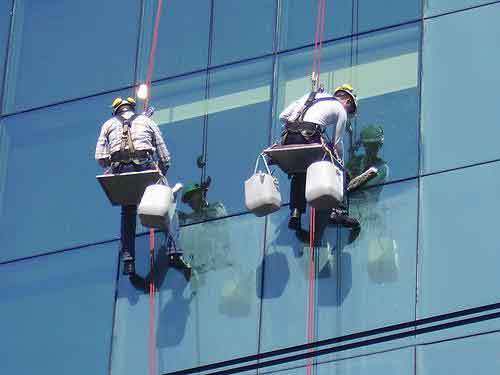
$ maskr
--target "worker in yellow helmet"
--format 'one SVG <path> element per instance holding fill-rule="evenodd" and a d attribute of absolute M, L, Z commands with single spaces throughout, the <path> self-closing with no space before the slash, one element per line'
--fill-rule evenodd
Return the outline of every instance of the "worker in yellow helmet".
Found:
<path fill-rule="evenodd" d="M 323 140 L 327 143 L 340 163 L 343 164 L 343 144 L 342 139 L 349 119 L 357 113 L 358 107 L 358 100 L 351 85 L 343 84 L 335 89 L 333 94 L 327 92 L 321 87 L 317 90 L 313 90 L 292 103 L 284 109 L 279 118 L 283 124 L 282 139 L 282 144 L 286 145 L 293 144 L 302 144 L 319 143 Z M 291 175 L 290 204 L 291 214 L 288 225 L 290 229 L 301 230 L 301 215 L 305 212 L 306 206 L 305 192 L 306 172 Z M 333 210 L 330 222 L 351 228 L 359 227 L 359 222 L 355 219 L 348 216 L 347 209 Z M 334 128 L 331 141 L 326 140 L 328 128 Z"/>
<path fill-rule="evenodd" d="M 96 144 L 95 158 L 101 166 L 105 169 L 105 173 L 111 173 L 115 174 L 160 169 L 165 177 L 170 164 L 170 155 L 158 126 L 152 119 L 145 115 L 135 113 L 136 101 L 132 97 L 124 98 L 119 97 L 113 100 L 111 107 L 113 117 L 108 120 L 103 124 Z M 122 206 L 121 219 L 121 252 L 124 265 L 123 270 L 124 275 L 135 275 L 135 241 L 137 206 L 133 205 Z M 181 268 L 190 267 L 183 261 L 181 252 L 177 251 L 169 255 L 169 260 L 174 267 Z"/>

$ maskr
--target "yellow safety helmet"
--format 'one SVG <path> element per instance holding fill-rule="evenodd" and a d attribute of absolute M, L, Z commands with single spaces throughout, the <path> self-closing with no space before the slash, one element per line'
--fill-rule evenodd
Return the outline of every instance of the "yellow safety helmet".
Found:
<path fill-rule="evenodd" d="M 353 88 L 350 84 L 345 83 L 335 89 L 334 93 L 334 97 L 338 92 L 343 92 L 347 94 L 351 97 L 353 101 L 354 107 L 353 113 L 357 113 L 358 104 L 358 100 Z"/>
<path fill-rule="evenodd" d="M 128 105 L 134 107 L 134 109 L 136 105 L 136 101 L 134 98 L 130 97 L 123 99 L 120 97 L 118 97 L 114 99 L 111 106 L 112 110 L 112 114 L 115 115 L 118 109 L 119 108 L 124 105 Z"/>

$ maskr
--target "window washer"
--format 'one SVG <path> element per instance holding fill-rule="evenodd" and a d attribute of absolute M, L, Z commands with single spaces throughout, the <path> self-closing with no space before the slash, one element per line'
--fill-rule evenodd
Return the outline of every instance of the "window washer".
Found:
<path fill-rule="evenodd" d="M 116 98 L 111 105 L 113 117 L 103 124 L 96 144 L 95 159 L 104 168 L 106 174 L 116 174 L 159 169 L 165 177 L 170 164 L 170 156 L 160 131 L 155 122 L 145 115 L 135 113 L 136 102 L 133 98 L 129 97 L 125 99 Z M 123 270 L 124 275 L 135 275 L 135 241 L 137 206 L 133 205 L 122 206 L 121 217 L 121 252 L 124 265 Z M 168 246 L 167 251 L 173 251 L 169 254 L 169 263 L 176 268 L 191 268 L 182 258 L 182 252 L 174 246 Z M 173 237 L 166 233 L 167 241 Z"/>
<path fill-rule="evenodd" d="M 210 183 L 210 178 L 207 181 L 201 184 L 196 183 L 187 187 L 182 196 L 182 202 L 190 206 L 192 212 L 187 213 L 183 212 L 179 212 L 179 219 L 182 224 L 187 224 L 204 221 L 221 217 L 228 215 L 222 202 L 217 202 L 209 203 L 206 198 L 206 194 Z"/>
<path fill-rule="evenodd" d="M 349 84 L 344 84 L 336 88 L 333 95 L 324 91 L 322 87 L 305 95 L 289 105 L 280 115 L 280 119 L 283 123 L 282 145 L 320 143 L 324 140 L 326 127 L 335 127 L 333 140 L 328 145 L 339 162 L 343 165 L 343 144 L 342 139 L 348 120 L 357 113 L 358 101 L 353 89 Z M 296 173 L 291 176 L 290 205 L 291 214 L 288 225 L 290 229 L 301 230 L 301 215 L 305 212 L 306 206 L 305 191 L 306 173 Z M 346 208 L 332 210 L 330 222 L 350 228 L 359 228 L 359 222 L 354 218 L 349 217 Z M 316 84 L 313 76 L 313 88 Z"/>

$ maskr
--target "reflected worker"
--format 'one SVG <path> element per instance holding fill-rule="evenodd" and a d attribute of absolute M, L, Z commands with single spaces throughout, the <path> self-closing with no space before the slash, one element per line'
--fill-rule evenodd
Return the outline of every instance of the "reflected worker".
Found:
<path fill-rule="evenodd" d="M 348 84 L 344 84 L 335 89 L 334 94 L 326 92 L 322 87 L 317 91 L 312 91 L 290 104 L 280 115 L 280 121 L 283 122 L 282 145 L 320 143 L 324 140 L 324 134 L 327 127 L 334 127 L 333 139 L 331 143 L 327 144 L 332 150 L 338 161 L 343 165 L 343 144 L 342 140 L 348 120 L 356 114 L 358 105 L 357 98 L 352 87 Z M 305 212 L 306 206 L 305 192 L 306 178 L 306 172 L 296 173 L 291 176 L 290 205 L 291 214 L 288 225 L 290 229 L 301 230 L 301 215 Z M 346 208 L 331 210 L 330 222 L 350 228 L 359 228 L 359 222 L 354 218 L 349 217 Z"/>
<path fill-rule="evenodd" d="M 182 224 L 187 224 L 204 221 L 221 217 L 228 215 L 222 202 L 207 203 L 206 195 L 211 179 L 209 179 L 201 185 L 196 183 L 189 186 L 185 190 L 182 197 L 182 202 L 190 206 L 192 213 L 179 212 L 179 219 Z"/>
<path fill-rule="evenodd" d="M 147 116 L 135 113 L 136 102 L 133 98 L 129 97 L 125 99 L 116 98 L 111 105 L 113 117 L 103 124 L 96 144 L 95 158 L 100 166 L 104 168 L 106 174 L 116 174 L 159 169 L 165 177 L 170 164 L 170 155 L 157 124 Z M 135 275 L 135 241 L 137 205 L 126 205 L 121 208 L 121 252 L 123 263 L 123 275 Z M 190 267 L 183 262 L 181 252 L 176 250 L 168 256 L 173 259 L 174 266 Z M 172 237 L 166 232 L 167 238 Z"/>

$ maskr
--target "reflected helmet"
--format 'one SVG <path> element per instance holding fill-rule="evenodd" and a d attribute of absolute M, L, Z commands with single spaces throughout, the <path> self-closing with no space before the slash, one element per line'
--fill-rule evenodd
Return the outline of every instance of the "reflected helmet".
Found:
<path fill-rule="evenodd" d="M 361 138 L 361 142 L 366 144 L 373 143 L 380 144 L 381 146 L 384 142 L 384 132 L 382 126 L 378 125 L 369 125 L 361 131 L 360 138 Z"/>
<path fill-rule="evenodd" d="M 189 185 L 186 189 L 185 189 L 181 199 L 183 203 L 187 203 L 189 201 L 193 194 L 200 193 L 204 190 L 198 183 L 197 183 Z"/>
<path fill-rule="evenodd" d="M 134 109 L 136 105 L 136 101 L 134 98 L 130 97 L 123 99 L 120 97 L 118 97 L 113 100 L 111 107 L 112 109 L 112 114 L 115 115 L 118 109 L 124 105 L 128 105 L 134 107 Z"/>
<path fill-rule="evenodd" d="M 342 84 L 342 85 L 336 88 L 334 92 L 334 97 L 337 93 L 341 92 L 345 93 L 351 97 L 353 101 L 354 108 L 353 113 L 356 113 L 358 108 L 358 100 L 353 88 L 350 84 Z"/>

